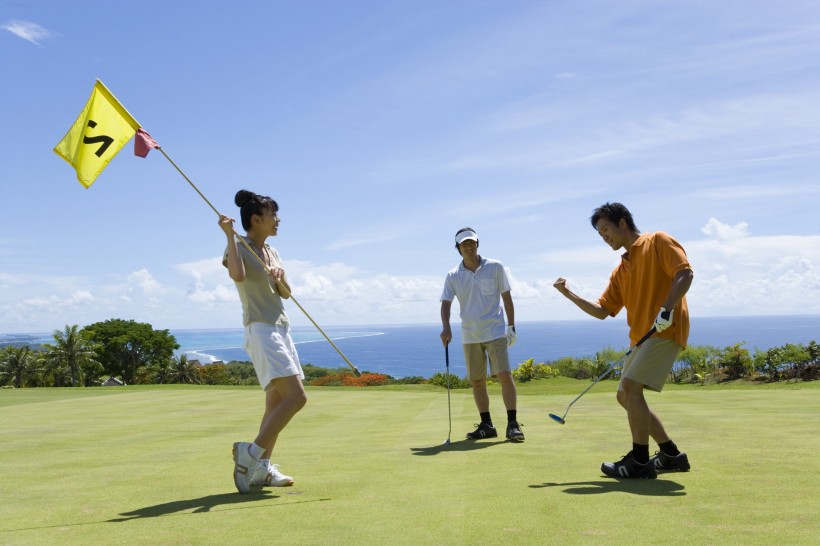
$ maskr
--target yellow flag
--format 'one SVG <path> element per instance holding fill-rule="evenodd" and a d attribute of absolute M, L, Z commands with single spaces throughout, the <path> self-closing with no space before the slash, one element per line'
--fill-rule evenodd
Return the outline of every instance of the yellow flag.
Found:
<path fill-rule="evenodd" d="M 79 182 L 87 189 L 111 160 L 134 135 L 140 126 L 127 110 L 122 106 L 101 81 L 97 80 L 90 97 L 78 118 L 65 136 L 53 150 L 75 168 Z"/>

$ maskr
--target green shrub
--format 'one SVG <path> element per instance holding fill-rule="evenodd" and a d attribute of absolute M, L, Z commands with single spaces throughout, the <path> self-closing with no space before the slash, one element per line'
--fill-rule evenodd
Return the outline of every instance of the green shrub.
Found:
<path fill-rule="evenodd" d="M 471 388 L 471 383 L 465 378 L 459 378 L 453 374 L 449 374 L 449 385 L 450 389 L 464 389 Z M 448 386 L 448 377 L 446 373 L 436 372 L 428 381 L 428 383 L 445 388 Z"/>
<path fill-rule="evenodd" d="M 226 366 L 228 374 L 232 383 L 238 385 L 258 385 L 259 383 L 252 363 L 247 361 L 231 361 Z"/>
<path fill-rule="evenodd" d="M 594 361 L 588 358 L 584 358 L 564 357 L 554 363 L 553 367 L 558 370 L 559 375 L 576 379 L 589 379 L 595 376 L 594 372 L 596 368 Z"/>
<path fill-rule="evenodd" d="M 235 384 L 235 380 L 229 374 L 227 365 L 221 362 L 218 362 L 200 367 L 200 375 L 202 384 L 211 385 L 228 385 Z"/>
<path fill-rule="evenodd" d="M 594 377 L 598 377 L 604 373 L 614 362 L 616 362 L 625 355 L 626 351 L 624 350 L 619 351 L 608 347 L 607 347 L 597 352 L 590 363 L 591 368 L 590 371 Z"/>
<path fill-rule="evenodd" d="M 558 376 L 558 371 L 551 366 L 542 362 L 535 364 L 533 358 L 531 358 L 519 364 L 517 368 L 512 372 L 513 378 L 518 382 L 526 382 L 535 379 L 544 379 Z"/>
<path fill-rule="evenodd" d="M 326 376 L 331 375 L 331 371 L 329 369 L 315 366 L 311 364 L 303 364 L 302 368 L 305 375 L 305 382 L 308 383 L 315 379 Z"/>
<path fill-rule="evenodd" d="M 730 379 L 737 379 L 750 377 L 754 369 L 752 357 L 747 349 L 740 346 L 746 342 L 741 342 L 722 350 L 718 356 L 717 361 L 717 365 L 726 375 Z"/>
<path fill-rule="evenodd" d="M 391 383 L 398 384 L 423 384 L 427 382 L 425 378 L 421 376 L 409 376 L 401 378 L 395 379 Z"/>
<path fill-rule="evenodd" d="M 687 364 L 691 369 L 693 373 L 693 377 L 702 384 L 705 384 L 707 376 L 714 374 L 717 370 L 717 358 L 720 351 L 716 348 L 712 346 L 692 346 L 690 345 L 679 354 L 678 360 Z"/>

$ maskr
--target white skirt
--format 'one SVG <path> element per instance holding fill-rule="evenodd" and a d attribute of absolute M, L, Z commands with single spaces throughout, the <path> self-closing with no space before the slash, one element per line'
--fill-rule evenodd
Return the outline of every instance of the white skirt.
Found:
<path fill-rule="evenodd" d="M 260 386 L 267 391 L 271 386 L 271 381 L 277 378 L 298 375 L 304 381 L 304 375 L 295 346 L 289 332 L 289 326 L 275 326 L 267 323 L 251 322 L 245 329 L 244 348 L 251 358 Z"/>

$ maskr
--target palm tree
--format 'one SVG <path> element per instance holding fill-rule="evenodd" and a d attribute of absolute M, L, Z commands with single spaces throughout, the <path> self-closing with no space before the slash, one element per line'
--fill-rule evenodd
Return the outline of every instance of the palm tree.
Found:
<path fill-rule="evenodd" d="M 171 361 L 170 380 L 176 383 L 183 383 L 200 384 L 199 364 L 188 360 L 186 355 L 183 354 L 178 357 L 172 357 Z"/>
<path fill-rule="evenodd" d="M 149 367 L 151 380 L 156 383 L 161 384 L 169 383 L 173 382 L 173 372 L 172 365 L 174 361 L 172 358 L 155 365 Z"/>
<path fill-rule="evenodd" d="M 10 347 L 4 350 L 0 355 L 0 381 L 10 383 L 16 388 L 20 388 L 29 383 L 34 371 L 34 366 L 36 359 L 29 346 L 27 345 L 20 347 Z"/>
<path fill-rule="evenodd" d="M 71 386 L 76 386 L 78 379 L 86 379 L 85 384 L 102 371 L 103 367 L 96 359 L 97 356 L 94 345 L 89 342 L 80 334 L 78 325 L 66 325 L 63 332 L 55 330 L 53 334 L 55 344 L 48 344 L 44 345 L 45 352 L 44 359 L 55 372 L 58 377 L 61 372 L 70 372 Z"/>

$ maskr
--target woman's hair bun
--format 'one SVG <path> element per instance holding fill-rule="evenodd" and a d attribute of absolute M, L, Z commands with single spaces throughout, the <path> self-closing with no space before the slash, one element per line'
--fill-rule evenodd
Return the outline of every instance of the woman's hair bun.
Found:
<path fill-rule="evenodd" d="M 256 196 L 256 194 L 250 191 L 242 189 L 238 191 L 235 196 L 235 203 L 238 207 L 242 207 Z"/>

